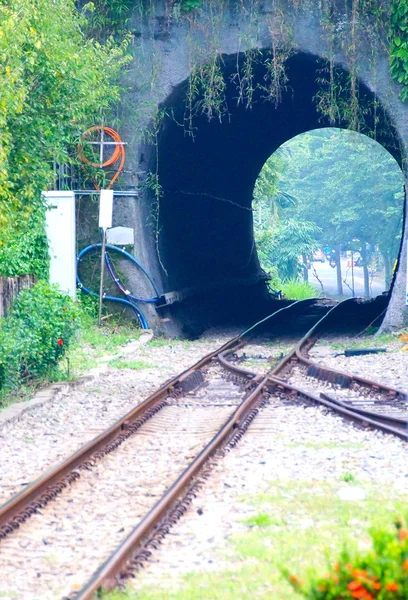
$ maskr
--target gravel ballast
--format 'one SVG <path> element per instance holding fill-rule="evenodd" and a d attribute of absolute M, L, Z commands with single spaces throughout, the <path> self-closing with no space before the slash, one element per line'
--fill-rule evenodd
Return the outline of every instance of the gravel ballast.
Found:
<path fill-rule="evenodd" d="M 140 591 L 161 581 L 166 586 L 179 587 L 185 574 L 192 571 L 213 571 L 235 566 L 239 560 L 230 542 L 234 536 L 249 531 L 244 521 L 258 510 L 250 501 L 242 501 L 243 496 L 267 493 L 271 487 L 289 481 L 303 483 L 315 490 L 326 484 L 334 484 L 336 494 L 366 495 L 368 488 L 385 486 L 397 498 L 408 491 L 407 446 L 405 442 L 376 431 L 358 429 L 325 409 L 284 402 L 273 397 L 270 403 L 255 420 L 242 440 L 217 466 L 207 485 L 195 500 L 184 518 L 180 520 L 151 561 L 132 583 L 132 588 Z M 173 342 L 167 346 L 153 344 L 136 350 L 124 360 L 144 363 L 138 370 L 110 368 L 96 380 L 72 391 L 69 395 L 23 414 L 19 420 L 8 423 L 0 431 L 0 453 L 2 465 L 0 476 L 0 503 L 25 487 L 27 483 L 94 437 L 139 403 L 166 381 L 230 339 L 237 332 L 225 332 L 194 342 Z M 322 343 L 312 350 L 310 357 L 330 366 L 371 378 L 407 390 L 408 380 L 404 367 L 408 362 L 408 354 L 394 348 L 391 353 L 360 357 L 332 357 L 336 351 Z M 265 354 L 263 370 L 278 358 L 283 346 L 279 343 L 278 348 L 253 346 L 247 355 Z M 34 600 L 34 595 L 7 596 L 6 589 L 0 585 L 1 597 Z M 250 358 L 241 365 L 253 370 L 259 358 Z M 345 473 L 351 473 L 357 484 L 346 484 L 342 479 Z"/>
<path fill-rule="evenodd" d="M 137 349 L 132 353 L 126 355 L 126 362 L 137 361 L 142 368 L 136 370 L 111 368 L 96 379 L 81 386 L 62 398 L 45 404 L 22 414 L 20 418 L 5 424 L 0 430 L 0 503 L 4 502 L 11 496 L 20 491 L 29 483 L 50 467 L 76 451 L 82 445 L 95 437 L 151 394 L 166 381 L 192 365 L 204 355 L 219 347 L 235 334 L 228 332 L 223 335 L 215 335 L 206 339 L 193 342 L 175 341 L 163 346 L 153 343 Z"/>
<path fill-rule="evenodd" d="M 183 587 L 183 576 L 192 572 L 235 570 L 243 566 L 243 561 L 234 551 L 233 538 L 249 532 L 245 521 L 260 510 L 255 504 L 242 498 L 270 493 L 273 488 L 297 482 L 313 493 L 318 493 L 319 488 L 329 484 L 334 486 L 334 495 L 357 502 L 365 497 L 368 489 L 376 488 L 380 491 L 386 487 L 388 493 L 399 499 L 408 492 L 408 443 L 375 431 L 358 429 L 323 408 L 281 405 L 272 401 L 255 420 L 242 440 L 218 465 L 208 483 L 192 504 L 185 516 L 165 539 L 159 550 L 145 567 L 129 585 L 131 590 L 144 591 L 160 582 L 164 589 Z M 304 514 L 304 527 L 313 527 L 313 522 Z M 352 474 L 353 482 L 347 484 L 342 478 L 347 474 Z M 270 516 L 274 517 L 280 509 L 272 504 Z M 296 501 L 295 497 L 290 499 L 285 509 L 291 513 L 291 503 Z M 333 523 L 333 537 L 337 533 Z M 326 559 L 322 556 L 323 566 Z"/>

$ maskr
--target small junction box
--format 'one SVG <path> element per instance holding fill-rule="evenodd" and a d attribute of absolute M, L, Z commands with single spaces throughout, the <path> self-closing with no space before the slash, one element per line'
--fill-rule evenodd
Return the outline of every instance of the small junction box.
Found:
<path fill-rule="evenodd" d="M 74 299 L 76 295 L 76 253 L 75 204 L 75 193 L 72 191 L 48 191 L 43 193 L 48 207 L 46 214 L 46 231 L 49 245 L 50 261 L 50 283 L 54 283 L 58 284 L 61 290 L 67 293 Z"/>

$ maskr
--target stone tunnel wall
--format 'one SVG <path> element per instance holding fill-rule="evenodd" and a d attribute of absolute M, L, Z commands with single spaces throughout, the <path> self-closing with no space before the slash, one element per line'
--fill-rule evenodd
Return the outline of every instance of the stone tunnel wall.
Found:
<path fill-rule="evenodd" d="M 309 7 L 294 16 L 292 3 L 287 6 L 287 20 L 291 23 L 290 42 L 293 51 L 288 59 L 286 69 L 288 80 L 278 103 L 265 101 L 260 90 L 256 94 L 251 109 L 237 102 L 231 78 L 245 52 L 256 48 L 261 52 L 280 40 L 271 33 L 271 19 L 276 23 L 271 2 L 260 3 L 255 35 L 253 20 L 242 10 L 234 10 L 235 3 L 219 17 L 217 40 L 206 39 L 206 18 L 214 20 L 210 1 L 208 11 L 202 13 L 202 39 L 192 48 L 189 20 L 171 20 L 163 7 L 154 16 L 142 18 L 135 16 L 133 23 L 137 58 L 126 77 L 129 92 L 124 99 L 124 126 L 121 131 L 127 142 L 127 185 L 141 189 L 139 196 L 128 210 L 121 210 L 122 224 L 135 228 L 135 254 L 151 272 L 163 292 L 173 293 L 174 303 L 157 311 L 147 307 L 149 320 L 156 329 L 172 334 L 194 335 L 214 324 L 244 325 L 272 310 L 275 304 L 267 292 L 264 274 L 260 268 L 253 240 L 251 204 L 254 183 L 265 161 L 285 141 L 304 131 L 330 125 L 317 111 L 314 97 L 317 91 L 316 81 L 330 51 L 327 35 L 314 9 Z M 386 53 L 379 46 L 375 69 L 363 51 L 358 66 L 359 98 L 377 99 L 382 107 L 385 126 L 377 138 L 401 163 L 408 143 L 407 107 L 399 100 L 399 88 L 390 78 Z M 197 116 L 191 133 L 183 127 L 185 91 L 192 63 L 204 65 L 215 53 L 222 57 L 224 76 L 227 84 L 228 115 L 208 121 L 205 115 Z M 393 324 L 403 315 L 402 307 L 405 303 L 405 286 L 406 242 L 393 292 L 394 313 Z M 333 58 L 347 77 L 349 58 L 338 50 Z M 159 106 L 170 115 L 157 126 L 153 118 Z M 152 175 L 158 173 L 161 196 L 160 203 L 156 201 Z M 261 82 L 265 75 L 260 65 L 254 78 Z M 151 138 L 140 135 L 144 126 L 148 126 Z M 151 72 L 155 83 L 151 85 Z"/>

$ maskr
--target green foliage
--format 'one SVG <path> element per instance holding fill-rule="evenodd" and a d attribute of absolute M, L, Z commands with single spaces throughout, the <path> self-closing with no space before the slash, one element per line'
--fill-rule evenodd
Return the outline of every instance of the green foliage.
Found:
<path fill-rule="evenodd" d="M 188 13 L 200 7 L 201 5 L 201 0 L 179 0 L 179 1 L 175 3 L 179 5 L 182 12 L 183 13 Z"/>
<path fill-rule="evenodd" d="M 46 236 L 44 226 L 44 212 L 40 207 L 36 210 L 26 212 L 31 215 L 28 222 L 17 211 L 15 214 L 15 221 L 7 227 L 6 226 L 0 236 L 0 276 L 6 276 L 11 277 L 26 274 L 33 274 L 41 278 L 45 276 L 48 270 L 49 258 Z"/>
<path fill-rule="evenodd" d="M 100 40 L 102 39 L 106 40 L 111 36 L 118 36 L 122 35 L 124 30 L 129 23 L 131 11 L 134 5 L 134 0 L 93 0 L 83 5 L 82 12 L 87 18 L 87 33 L 89 37 L 95 37 Z"/>
<path fill-rule="evenodd" d="M 297 203 L 297 199 L 289 194 L 279 191 L 279 185 L 285 165 L 285 160 L 290 157 L 289 152 L 282 146 L 272 155 L 264 165 L 255 183 L 253 208 L 256 215 L 257 225 L 262 226 L 265 222 L 269 222 L 278 219 L 282 214 L 282 210 L 290 206 L 295 206 Z"/>
<path fill-rule="evenodd" d="M 401 97 L 403 101 L 408 101 L 408 3 L 404 0 L 393 0 L 392 4 L 391 19 L 390 46 L 390 70 L 392 75 L 402 86 Z"/>
<path fill-rule="evenodd" d="M 328 574 L 324 576 L 312 577 L 310 583 L 303 585 L 297 578 L 285 570 L 285 574 L 295 591 L 310 600 L 331 600 L 352 598 L 366 600 L 405 600 L 408 596 L 408 532 L 403 522 L 397 521 L 394 531 L 381 527 L 371 528 L 372 548 L 361 552 L 356 550 L 344 549 L 338 561 L 329 570 Z"/>
<path fill-rule="evenodd" d="M 129 361 L 120 359 L 116 359 L 110 362 L 110 366 L 119 369 L 141 370 L 148 369 L 156 368 L 156 365 L 148 363 L 144 361 L 138 360 Z"/>
<path fill-rule="evenodd" d="M 245 521 L 249 526 L 266 527 L 272 524 L 274 522 L 273 521 L 270 516 L 266 513 L 259 513 L 254 516 L 249 518 Z"/>
<path fill-rule="evenodd" d="M 286 220 L 278 221 L 275 225 L 269 232 L 270 239 L 269 252 L 269 259 L 272 264 L 277 266 L 279 275 L 282 280 L 292 279 L 296 279 L 302 270 L 302 256 L 311 254 L 319 245 L 316 239 L 321 230 L 315 223 L 304 220 L 304 221 L 291 218 L 287 218 Z M 257 239 L 256 235 L 257 244 L 262 243 L 262 237 Z"/>
<path fill-rule="evenodd" d="M 368 243 L 373 248 L 378 247 L 386 267 L 387 280 L 391 275 L 391 268 L 398 254 L 401 232 L 403 200 L 403 175 L 395 160 L 383 147 L 367 137 L 350 131 L 331 128 L 316 130 L 299 136 L 285 144 L 290 148 L 291 159 L 287 161 L 280 180 L 280 189 L 299 198 L 299 202 L 293 210 L 289 208 L 287 212 L 293 218 L 312 221 L 321 229 L 320 246 L 349 248 L 358 252 L 364 252 Z"/>
<path fill-rule="evenodd" d="M 296 279 L 290 279 L 280 284 L 280 288 L 284 297 L 295 300 L 300 300 L 317 297 L 319 295 L 315 287 L 307 282 L 302 282 Z"/>
<path fill-rule="evenodd" d="M 122 69 L 128 60 L 125 56 L 125 45 L 119 46 L 109 39 L 104 45 L 85 38 L 85 18 L 78 13 L 73 0 L 4 0 L 0 5 L 0 53 L 2 57 L 0 71 L 0 273 L 18 275 L 27 270 L 45 276 L 48 265 L 43 226 L 44 212 L 41 191 L 54 186 L 53 163 L 64 164 L 70 163 L 80 135 L 83 130 L 101 119 L 119 98 L 119 89 L 116 83 Z"/>
<path fill-rule="evenodd" d="M 55 286 L 51 286 L 43 282 L 39 282 L 31 290 L 23 290 L 18 297 L 9 313 L 0 324 L 0 388 L 3 392 L 12 390 L 27 382 L 46 376 L 56 366 L 68 348 L 77 328 L 79 315 L 78 309 L 69 297 L 58 290 Z"/>
<path fill-rule="evenodd" d="M 289 208 L 295 209 L 299 200 L 293 195 L 279 189 L 279 184 L 284 172 L 286 161 L 290 159 L 290 152 L 284 148 L 280 148 L 277 152 L 268 159 L 260 173 L 255 185 L 253 206 L 254 212 L 254 226 L 257 251 L 262 268 L 271 275 L 271 286 L 276 289 L 281 287 L 280 279 L 296 278 L 301 270 L 301 258 L 304 254 L 309 255 L 317 248 L 316 235 L 320 230 L 313 223 L 285 218 Z"/>

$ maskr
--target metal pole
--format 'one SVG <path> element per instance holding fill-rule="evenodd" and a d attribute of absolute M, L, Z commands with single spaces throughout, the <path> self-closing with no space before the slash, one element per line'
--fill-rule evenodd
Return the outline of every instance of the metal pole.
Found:
<path fill-rule="evenodd" d="M 352 280 L 352 296 L 355 297 L 354 279 L 354 258 L 353 251 L 351 251 L 351 262 Z"/>
<path fill-rule="evenodd" d="M 98 324 L 99 328 L 102 324 L 102 320 L 101 318 L 102 312 L 103 290 L 105 258 L 106 238 L 106 233 L 107 229 L 103 227 L 102 232 L 102 237 L 101 260 L 101 267 L 100 282 L 99 301 Z"/>
<path fill-rule="evenodd" d="M 104 145 L 104 132 L 103 125 L 102 123 L 101 130 L 100 151 L 100 168 L 102 168 L 103 164 Z"/>

